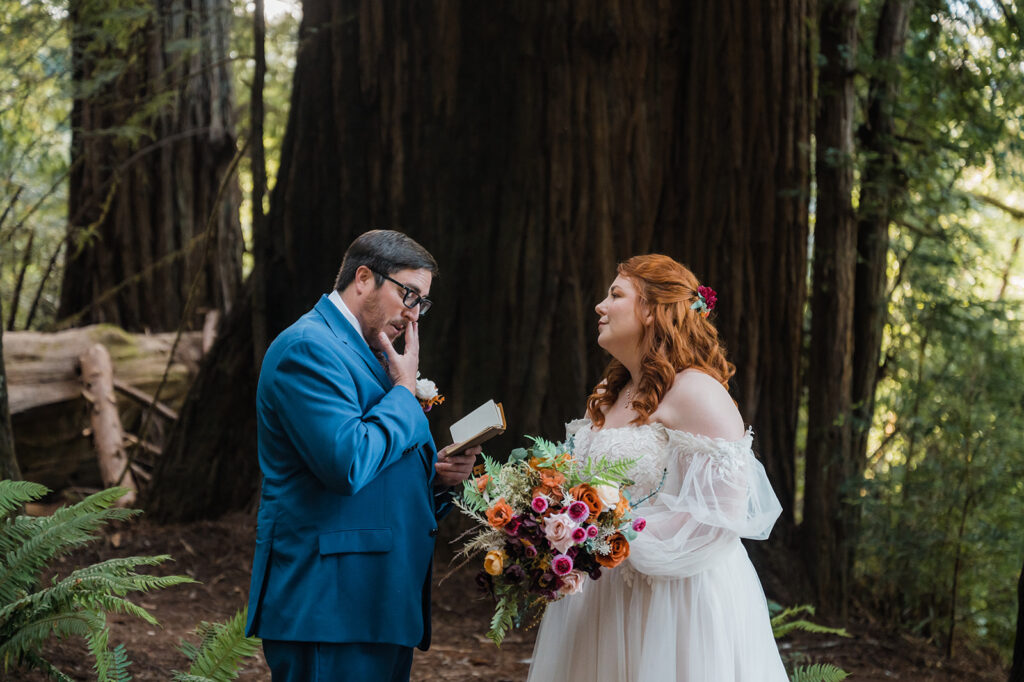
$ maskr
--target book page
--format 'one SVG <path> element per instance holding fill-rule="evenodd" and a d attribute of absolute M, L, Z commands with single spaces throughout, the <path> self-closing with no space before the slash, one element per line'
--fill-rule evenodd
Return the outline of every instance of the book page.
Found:
<path fill-rule="evenodd" d="M 504 431 L 505 425 L 503 412 L 493 399 L 486 402 L 468 414 L 450 427 L 453 443 L 462 443 L 470 440 L 489 429 L 495 429 L 499 432 Z"/>

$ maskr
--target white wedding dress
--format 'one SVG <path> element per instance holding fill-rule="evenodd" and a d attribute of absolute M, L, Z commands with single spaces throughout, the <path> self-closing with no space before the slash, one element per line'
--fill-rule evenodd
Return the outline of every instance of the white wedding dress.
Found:
<path fill-rule="evenodd" d="M 634 502 L 661 488 L 633 512 L 647 520 L 647 526 L 630 545 L 630 558 L 595 581 L 586 581 L 583 591 L 549 605 L 539 627 L 528 682 L 784 682 L 788 679 L 773 637 L 765 596 L 740 538 L 766 539 L 781 509 L 763 468 L 751 451 L 752 433 L 731 442 L 669 429 L 659 424 L 592 430 L 590 421 L 582 418 L 567 425 L 568 435 L 575 438 L 575 457 L 639 458 L 630 475 L 636 484 L 626 490 Z"/>

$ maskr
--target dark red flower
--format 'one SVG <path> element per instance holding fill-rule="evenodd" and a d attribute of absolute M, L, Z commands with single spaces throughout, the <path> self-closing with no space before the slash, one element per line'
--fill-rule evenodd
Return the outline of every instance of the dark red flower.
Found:
<path fill-rule="evenodd" d="M 698 295 L 702 297 L 709 311 L 715 308 L 717 301 L 717 294 L 712 288 L 705 286 L 699 286 L 697 291 Z"/>

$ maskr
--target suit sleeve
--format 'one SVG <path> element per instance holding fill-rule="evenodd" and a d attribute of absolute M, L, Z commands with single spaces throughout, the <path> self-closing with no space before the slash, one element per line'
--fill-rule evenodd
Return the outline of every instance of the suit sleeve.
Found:
<path fill-rule="evenodd" d="M 322 347 L 305 338 L 295 342 L 283 353 L 274 377 L 277 410 L 283 427 L 306 465 L 325 486 L 345 494 L 355 494 L 385 469 L 431 439 L 428 423 L 416 398 L 405 387 L 395 386 L 377 404 L 364 411 L 359 402 L 353 377 L 349 368 L 333 357 L 326 357 Z"/>

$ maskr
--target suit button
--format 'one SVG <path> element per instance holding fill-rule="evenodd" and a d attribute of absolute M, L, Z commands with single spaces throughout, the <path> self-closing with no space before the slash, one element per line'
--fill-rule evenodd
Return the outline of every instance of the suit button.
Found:
<path fill-rule="evenodd" d="M 432 528 L 429 533 L 430 537 L 436 537 L 438 534 L 438 528 Z"/>

